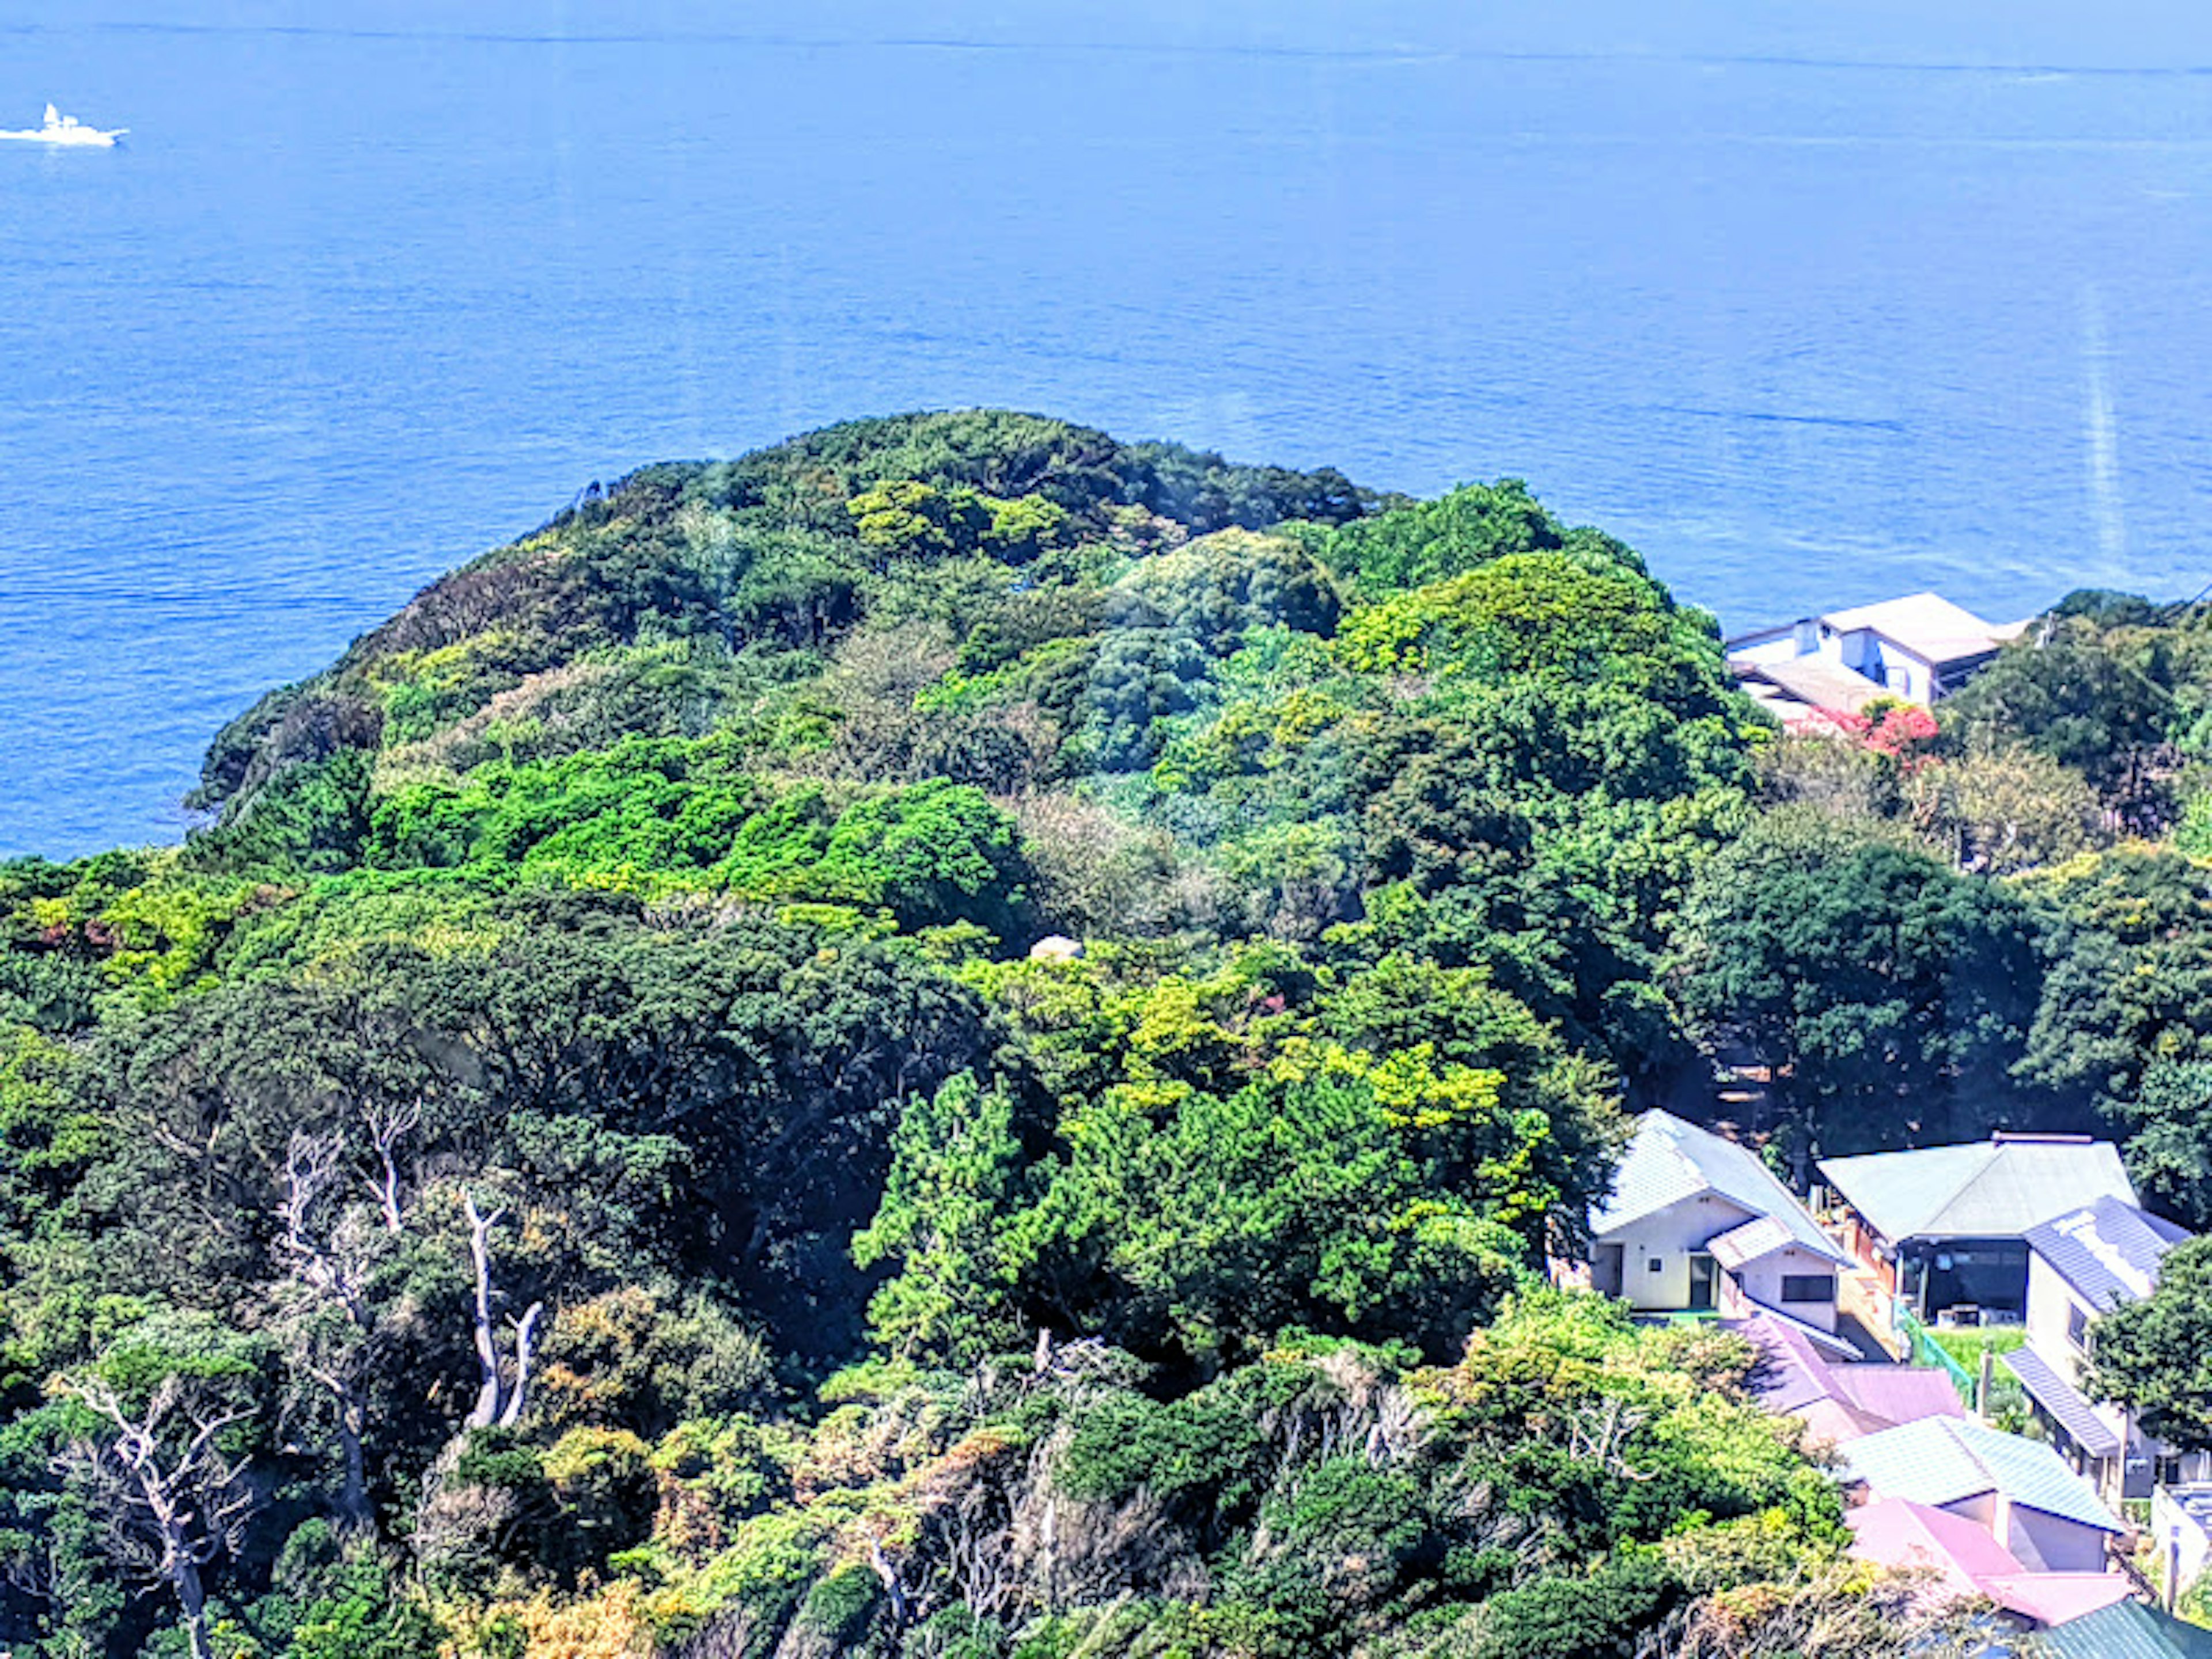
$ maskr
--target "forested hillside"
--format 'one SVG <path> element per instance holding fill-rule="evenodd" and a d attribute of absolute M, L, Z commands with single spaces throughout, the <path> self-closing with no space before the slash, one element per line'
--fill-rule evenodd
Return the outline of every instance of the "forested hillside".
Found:
<path fill-rule="evenodd" d="M 2197 615 L 2092 596 L 2031 635 L 1934 720 L 1880 711 L 1857 739 L 1785 742 L 1729 684 L 1716 629 L 1602 532 L 1565 527 L 1511 481 L 1419 502 L 1021 415 L 979 411 L 852 423 L 728 463 L 649 467 L 433 586 L 317 678 L 270 695 L 215 739 L 185 847 L 0 866 L 1 1637 L 37 1655 L 899 1656 L 1859 1655 L 1939 1651 L 1957 1635 L 1850 1562 L 1834 1481 L 1745 1390 L 1749 1348 L 1710 1331 L 1638 1328 L 1607 1303 L 1542 1288 L 1547 1254 L 1572 1253 L 1634 1106 L 1714 1107 L 1719 1058 L 1766 1066 L 1772 1085 L 1745 1127 L 1782 1162 L 2033 1124 L 2115 1127 L 2148 1193 L 2183 1220 L 2212 1220 L 2212 828 L 2194 784 L 2212 704 L 2212 637 Z"/>

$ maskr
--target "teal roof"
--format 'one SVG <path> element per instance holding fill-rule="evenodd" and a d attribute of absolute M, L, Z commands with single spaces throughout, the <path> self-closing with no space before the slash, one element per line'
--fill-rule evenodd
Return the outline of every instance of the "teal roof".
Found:
<path fill-rule="evenodd" d="M 1850 1477 L 1865 1482 L 1878 1495 L 1940 1507 L 1999 1491 L 2020 1505 L 2114 1534 L 2124 1529 L 2087 1486 L 2048 1445 L 1960 1419 L 1933 1416 L 1850 1441 L 1839 1449 Z"/>
<path fill-rule="evenodd" d="M 2143 1602 L 2130 1600 L 2018 1639 L 2016 1650 L 2025 1659 L 2212 1659 L 2212 1632 L 2185 1623 Z"/>
<path fill-rule="evenodd" d="M 2107 1194 L 2133 1206 L 2136 1196 L 2113 1144 L 2076 1137 L 1997 1137 L 1989 1141 L 1820 1161 L 1821 1176 L 1884 1237 L 1893 1243 L 1910 1238 L 2018 1237 L 2043 1223 Z"/>
<path fill-rule="evenodd" d="M 1688 1199 L 1710 1192 L 1743 1212 L 1743 1220 L 1769 1217 L 1786 1231 L 1789 1239 L 1810 1252 L 1839 1262 L 1845 1259 L 1784 1184 L 1748 1148 L 1656 1108 L 1644 1113 L 1618 1170 L 1613 1193 L 1591 1218 L 1591 1233 L 1600 1237 Z"/>

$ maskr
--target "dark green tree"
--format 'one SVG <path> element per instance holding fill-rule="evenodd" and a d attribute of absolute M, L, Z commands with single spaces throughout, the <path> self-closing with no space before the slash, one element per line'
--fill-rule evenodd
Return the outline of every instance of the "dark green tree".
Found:
<path fill-rule="evenodd" d="M 1773 1073 L 1772 1092 L 1799 1146 L 1829 1156 L 1977 1138 L 1991 1127 L 2017 1125 L 2026 1107 L 2007 1085 L 2034 1018 L 2040 972 L 2036 915 L 2008 890 L 1960 875 L 1903 841 L 1788 811 L 1766 817 L 1741 842 L 1715 856 L 1700 874 L 1683 920 L 1679 983 L 1686 1007 L 1712 1041 L 1741 1042 Z"/>
<path fill-rule="evenodd" d="M 2160 1261 L 2158 1283 L 2150 1295 L 2106 1311 L 2097 1321 L 2084 1387 L 2092 1397 L 2118 1403 L 2139 1414 L 2144 1432 L 2188 1451 L 2212 1450 L 2212 1239 L 2197 1238 L 2179 1245 Z"/>

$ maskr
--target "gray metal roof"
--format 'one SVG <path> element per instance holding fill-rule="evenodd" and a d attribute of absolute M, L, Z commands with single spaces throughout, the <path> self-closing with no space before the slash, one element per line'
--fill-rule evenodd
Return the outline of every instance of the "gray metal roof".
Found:
<path fill-rule="evenodd" d="M 2133 1206 L 2137 1197 L 2112 1143 L 2074 1137 L 1998 1136 L 1990 1141 L 1823 1160 L 1818 1164 L 1823 1176 L 1881 1236 L 1893 1243 L 1910 1238 L 2019 1237 L 2039 1224 L 2107 1194 Z"/>
<path fill-rule="evenodd" d="M 2016 1652 L 2039 1659 L 2212 1659 L 2212 1632 L 2188 1625 L 2142 1601 L 2127 1601 L 2017 1639 Z"/>
<path fill-rule="evenodd" d="M 2021 1347 L 2000 1356 L 2002 1361 L 2039 1404 L 2045 1407 L 2087 1455 L 2101 1459 L 2118 1455 L 2124 1447 L 2121 1437 L 2094 1411 L 2091 1403 L 2032 1348 Z"/>
<path fill-rule="evenodd" d="M 1933 1417 L 1898 1425 L 1850 1443 L 1840 1449 L 1848 1472 L 1884 1498 L 1894 1497 L 1940 1507 L 1993 1492 L 2003 1492 L 2014 1504 L 2112 1533 L 2122 1531 L 2120 1524 L 2050 1446 L 1960 1419 Z"/>
<path fill-rule="evenodd" d="M 1887 687 L 1829 658 L 1808 655 L 1784 662 L 1763 663 L 1748 661 L 1736 665 L 1738 673 L 1745 678 L 1763 678 L 1799 701 L 1822 710 L 1856 714 L 1875 699 L 1893 695 Z"/>
<path fill-rule="evenodd" d="M 2027 1244 L 2098 1309 L 2104 1310 L 2147 1296 L 2155 1285 L 2160 1261 L 2166 1250 L 2192 1237 L 2187 1231 L 2108 1194 L 2037 1225 L 2023 1235 Z"/>
<path fill-rule="evenodd" d="M 1768 1213 L 1743 1223 L 1708 1241 L 1705 1247 L 1723 1267 L 1734 1270 L 1793 1245 L 1840 1265 L 1849 1265 L 1841 1249 L 1823 1236 L 1820 1248 L 1815 1248 L 1796 1235 L 1787 1217 Z"/>
<path fill-rule="evenodd" d="M 1593 1235 L 1601 1237 L 1700 1194 L 1713 1193 L 1744 1212 L 1746 1221 L 1770 1217 L 1786 1230 L 1789 1241 L 1828 1260 L 1842 1262 L 1846 1259 L 1780 1180 L 1748 1149 L 1662 1109 L 1644 1112 L 1616 1174 L 1613 1193 L 1590 1218 Z"/>

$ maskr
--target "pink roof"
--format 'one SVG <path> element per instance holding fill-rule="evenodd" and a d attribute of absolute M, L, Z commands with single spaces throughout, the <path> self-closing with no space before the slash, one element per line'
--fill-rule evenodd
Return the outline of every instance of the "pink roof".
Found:
<path fill-rule="evenodd" d="M 1984 1594 L 1981 1580 L 2022 1576 L 2021 1564 L 1989 1533 L 1975 1523 L 1933 1507 L 1893 1498 L 1859 1507 L 1844 1516 L 1856 1538 L 1850 1554 L 1894 1570 L 1933 1570 L 1939 1577 L 1940 1589 L 1957 1596 Z"/>
<path fill-rule="evenodd" d="M 1844 1404 L 1832 1399 L 1823 1397 L 1790 1408 L 1785 1413 L 1806 1425 L 1808 1442 L 1840 1446 L 1869 1432 L 1868 1425 Z"/>
<path fill-rule="evenodd" d="M 1838 1444 L 1906 1422 L 1933 1416 L 1964 1417 L 1963 1407 L 1945 1372 L 1881 1364 L 1838 1364 L 1823 1357 L 1805 1331 L 1765 1310 L 1731 1326 L 1761 1346 L 1766 1360 L 1755 1376 L 1755 1389 L 1761 1403 L 1769 1410 L 1804 1419 L 1814 1437 Z"/>
<path fill-rule="evenodd" d="M 1948 1374 L 1935 1369 L 1873 1364 L 1830 1366 L 1827 1377 L 1832 1390 L 1863 1415 L 1887 1426 L 1935 1416 L 1965 1417 L 1963 1405 Z"/>
<path fill-rule="evenodd" d="M 1984 1592 L 2001 1606 L 2045 1626 L 2056 1626 L 2100 1610 L 2130 1596 L 2130 1582 L 2120 1573 L 2053 1572 L 2021 1572 L 1987 1576 L 1980 1581 Z"/>

